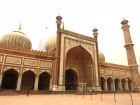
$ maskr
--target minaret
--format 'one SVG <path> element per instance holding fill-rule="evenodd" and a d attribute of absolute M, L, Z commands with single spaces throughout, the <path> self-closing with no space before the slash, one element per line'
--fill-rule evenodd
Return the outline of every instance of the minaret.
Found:
<path fill-rule="evenodd" d="M 99 70 L 99 59 L 98 46 L 98 30 L 95 26 L 93 30 L 92 29 L 94 37 L 94 38 L 96 42 L 96 48 L 97 62 L 97 66 L 98 64 L 97 68 L 98 66 L 96 73 L 97 75 L 98 73 L 98 77 L 96 78 L 95 79 L 95 84 L 96 82 L 95 86 L 99 88 L 97 89 L 100 90 L 101 89 L 100 84 Z"/>
<path fill-rule="evenodd" d="M 140 86 L 140 78 L 138 70 L 138 66 L 136 60 L 134 49 L 133 47 L 134 45 L 132 42 L 132 41 L 129 29 L 130 25 L 129 27 L 128 22 L 126 19 L 123 19 L 122 23 L 121 21 L 122 27 L 122 28 L 124 35 L 124 39 L 125 43 L 124 47 L 126 48 L 127 57 L 128 61 L 128 64 L 131 68 L 132 72 L 133 86 L 134 90 L 137 91 L 139 90 Z"/>
<path fill-rule="evenodd" d="M 60 60 L 60 47 L 61 41 L 60 43 L 61 34 L 59 30 L 60 30 L 61 25 L 62 21 L 62 17 L 60 15 L 56 17 L 57 32 L 56 35 L 57 33 L 56 38 L 56 46 L 55 59 L 55 68 L 54 73 L 54 77 L 53 81 L 54 79 L 53 84 L 53 88 L 54 92 L 56 90 L 58 90 L 59 86 L 58 88 L 59 83 L 58 79 L 59 81 L 59 74 Z"/>

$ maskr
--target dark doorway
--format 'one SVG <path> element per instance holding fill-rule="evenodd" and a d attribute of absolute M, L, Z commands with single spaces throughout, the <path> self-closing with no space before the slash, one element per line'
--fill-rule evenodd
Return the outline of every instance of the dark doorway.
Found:
<path fill-rule="evenodd" d="M 104 92 L 105 88 L 105 79 L 102 77 L 100 77 L 101 84 L 101 88 Z"/>
<path fill-rule="evenodd" d="M 128 86 L 130 92 L 132 89 L 132 80 L 130 79 L 128 79 Z"/>
<path fill-rule="evenodd" d="M 65 90 L 77 90 L 77 81 L 78 83 L 77 79 L 77 75 L 75 71 L 71 69 L 70 69 L 66 71 L 65 74 Z"/>
<path fill-rule="evenodd" d="M 115 90 L 118 91 L 119 89 L 119 79 L 117 77 L 115 80 Z"/>
<path fill-rule="evenodd" d="M 5 89 L 15 90 L 17 86 L 18 74 L 18 72 L 17 71 L 13 69 L 8 69 L 10 70 L 5 71 L 3 76 L 2 83 L 2 87 L 0 88 Z"/>
<path fill-rule="evenodd" d="M 126 82 L 125 79 L 122 79 L 121 83 L 122 81 L 122 90 L 125 91 L 126 90 L 125 87 Z"/>
<path fill-rule="evenodd" d="M 112 82 L 113 82 L 111 78 L 108 78 L 107 81 L 108 91 L 112 91 Z"/>
<path fill-rule="evenodd" d="M 44 72 L 41 74 L 40 73 L 39 80 L 38 90 L 49 90 L 50 79 L 50 75 L 48 73 Z"/>
<path fill-rule="evenodd" d="M 30 71 L 27 71 L 23 73 L 21 85 L 21 90 L 33 90 L 34 88 L 35 75 L 34 72 Z"/>

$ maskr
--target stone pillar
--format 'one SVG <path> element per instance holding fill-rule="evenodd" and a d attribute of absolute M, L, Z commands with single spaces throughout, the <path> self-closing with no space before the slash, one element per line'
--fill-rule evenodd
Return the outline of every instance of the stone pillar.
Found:
<path fill-rule="evenodd" d="M 122 83 L 120 79 L 119 84 L 119 91 L 122 91 Z"/>
<path fill-rule="evenodd" d="M 131 81 L 131 91 L 134 91 L 133 84 Z"/>
<path fill-rule="evenodd" d="M 112 91 L 116 91 L 115 86 L 115 80 L 113 78 L 112 87 Z"/>
<path fill-rule="evenodd" d="M 21 81 L 22 77 L 20 74 L 18 77 L 17 87 L 16 90 L 20 90 L 21 85 Z"/>
<path fill-rule="evenodd" d="M 128 78 L 125 83 L 125 90 L 128 91 L 129 91 L 128 84 Z"/>
<path fill-rule="evenodd" d="M 1 84 L 3 75 L 0 74 L 0 87 L 1 89 Z"/>
<path fill-rule="evenodd" d="M 106 81 L 105 79 L 105 91 L 108 91 L 107 79 Z"/>
<path fill-rule="evenodd" d="M 50 78 L 49 89 L 51 91 L 53 87 L 52 84 L 53 86 L 52 80 L 53 82 L 52 78 Z"/>
<path fill-rule="evenodd" d="M 39 77 L 37 76 L 35 77 L 34 90 L 38 90 L 38 85 Z"/>

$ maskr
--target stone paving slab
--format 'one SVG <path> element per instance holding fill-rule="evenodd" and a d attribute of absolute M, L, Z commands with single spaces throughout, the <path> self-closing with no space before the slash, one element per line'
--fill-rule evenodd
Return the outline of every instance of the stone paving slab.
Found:
<path fill-rule="evenodd" d="M 33 95 L 25 96 L 27 95 L 11 96 L 0 96 L 0 105 L 132 105 L 131 96 L 130 94 L 104 94 L 90 95 L 78 95 L 66 94 L 68 95 L 62 94 L 64 95 Z M 132 95 L 133 105 L 140 105 L 140 94 L 136 93 L 135 94 L 133 93 Z M 116 104 L 115 102 L 116 100 Z"/>

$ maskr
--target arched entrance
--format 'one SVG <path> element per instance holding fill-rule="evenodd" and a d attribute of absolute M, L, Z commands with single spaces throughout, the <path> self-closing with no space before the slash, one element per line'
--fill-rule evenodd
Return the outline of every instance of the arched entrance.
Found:
<path fill-rule="evenodd" d="M 65 72 L 65 90 L 77 90 L 77 84 L 78 86 L 77 81 L 77 75 L 75 71 L 71 69 L 67 70 Z"/>
<path fill-rule="evenodd" d="M 121 83 L 122 81 L 122 90 L 125 91 L 126 90 L 125 87 L 126 82 L 125 79 L 122 79 Z"/>
<path fill-rule="evenodd" d="M 93 80 L 94 76 L 93 78 L 94 73 L 93 75 L 94 72 L 93 67 L 94 69 L 93 64 L 92 58 L 90 54 L 86 49 L 81 46 L 77 46 L 75 47 L 74 47 L 69 50 L 68 51 L 66 55 L 66 67 L 68 64 L 68 67 L 73 68 L 71 67 L 75 67 L 77 68 L 77 72 L 76 70 L 77 74 L 78 72 L 77 76 L 78 74 L 77 79 L 79 81 L 77 81 L 79 85 L 78 89 L 82 89 L 83 88 L 82 85 L 79 84 L 84 84 L 82 83 L 86 84 L 85 88 L 91 89 L 92 86 L 93 88 L 93 84 L 95 80 Z M 68 74 L 74 75 L 75 73 L 73 73 L 73 74 L 69 71 L 64 72 L 67 74 L 65 75 L 70 75 Z M 68 83 L 67 78 L 69 77 L 65 76 L 66 77 L 65 79 Z M 70 87 L 68 85 L 66 86 L 67 88 L 65 89 L 71 89 L 67 87 Z"/>
<path fill-rule="evenodd" d="M 107 80 L 107 83 L 108 91 L 112 91 L 112 84 L 113 80 L 109 77 Z"/>
<path fill-rule="evenodd" d="M 119 89 L 119 79 L 117 77 L 114 82 L 115 82 L 115 91 L 118 91 Z"/>
<path fill-rule="evenodd" d="M 17 71 L 13 69 L 8 69 L 10 70 L 6 70 L 3 75 L 1 88 L 4 89 L 6 89 L 15 90 L 17 86 L 18 74 L 18 72 Z"/>
<path fill-rule="evenodd" d="M 29 70 L 29 71 L 24 72 L 22 76 L 21 89 L 22 90 L 33 90 L 34 88 L 35 75 L 34 72 L 33 72 Z"/>
<path fill-rule="evenodd" d="M 128 79 L 128 88 L 131 92 L 132 88 L 132 80 L 130 79 Z"/>
<path fill-rule="evenodd" d="M 104 92 L 105 88 L 105 79 L 102 77 L 100 77 L 101 84 L 101 88 Z"/>
<path fill-rule="evenodd" d="M 41 73 L 39 77 L 38 90 L 49 90 L 50 78 L 51 77 L 49 73 L 45 72 L 44 72 L 42 73 Z"/>

